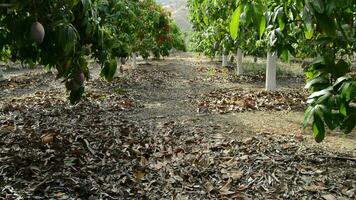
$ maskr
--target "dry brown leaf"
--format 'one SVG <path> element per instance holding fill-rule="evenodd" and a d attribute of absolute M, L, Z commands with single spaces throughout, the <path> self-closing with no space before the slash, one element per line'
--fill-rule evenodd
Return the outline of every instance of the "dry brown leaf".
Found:
<path fill-rule="evenodd" d="M 231 195 L 236 193 L 237 192 L 230 191 L 231 185 L 231 178 L 224 186 L 220 188 L 219 193 L 222 195 Z"/>
<path fill-rule="evenodd" d="M 322 195 L 322 198 L 326 200 L 337 200 L 333 195 L 329 194 L 325 195 Z"/>
<path fill-rule="evenodd" d="M 146 166 L 148 163 L 147 159 L 143 156 L 141 156 L 140 162 L 141 166 Z"/>
<path fill-rule="evenodd" d="M 52 144 L 54 142 L 55 136 L 54 134 L 46 134 L 42 136 L 41 135 L 41 140 L 42 144 Z"/>
<path fill-rule="evenodd" d="M 58 198 L 61 198 L 67 194 L 60 192 L 59 192 L 54 195 Z"/>
<path fill-rule="evenodd" d="M 211 182 L 207 181 L 209 182 L 206 182 L 205 187 L 208 193 L 212 192 L 214 190 L 214 186 Z"/>
<path fill-rule="evenodd" d="M 0 129 L 3 130 L 9 131 L 13 131 L 15 128 L 13 124 L 6 124 L 8 125 L 3 125 Z"/>
<path fill-rule="evenodd" d="M 356 188 L 349 190 L 345 192 L 346 195 L 351 198 L 355 196 L 355 194 Z"/>
<path fill-rule="evenodd" d="M 230 176 L 233 180 L 237 180 L 241 179 L 242 175 L 243 177 L 243 172 L 239 170 L 240 171 L 235 171 L 230 174 Z"/>
<path fill-rule="evenodd" d="M 218 133 L 212 136 L 214 137 L 211 138 L 216 139 L 224 139 L 225 138 L 222 134 Z"/>
<path fill-rule="evenodd" d="M 304 189 L 308 191 L 316 192 L 321 191 L 326 189 L 328 189 L 323 186 L 317 185 L 310 185 L 308 186 L 304 186 Z"/>
<path fill-rule="evenodd" d="M 248 160 L 249 156 L 248 155 L 244 155 L 238 158 L 238 159 L 242 161 Z"/>
<path fill-rule="evenodd" d="M 133 173 L 133 175 L 136 181 L 138 182 L 143 180 L 145 176 L 145 172 L 141 171 L 137 171 Z"/>
<path fill-rule="evenodd" d="M 159 170 L 167 165 L 167 162 L 157 162 L 156 164 L 152 164 L 151 167 L 156 170 Z"/>

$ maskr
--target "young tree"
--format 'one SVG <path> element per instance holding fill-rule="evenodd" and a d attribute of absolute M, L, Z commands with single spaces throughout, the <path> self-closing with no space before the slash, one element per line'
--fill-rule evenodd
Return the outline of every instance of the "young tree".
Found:
<path fill-rule="evenodd" d="M 253 17 L 257 15 L 251 15 L 251 22 L 261 34 L 264 33 L 267 37 L 268 42 L 271 50 L 278 52 L 278 56 L 288 61 L 289 54 L 295 55 L 299 52 L 307 53 L 308 56 L 315 56 L 314 60 L 306 69 L 306 73 L 308 81 L 306 86 L 312 93 L 308 100 L 309 106 L 305 113 L 304 128 L 310 122 L 317 142 L 321 142 L 325 136 L 325 126 L 332 130 L 336 128 L 340 128 L 347 134 L 351 132 L 356 126 L 356 77 L 349 73 L 351 64 L 350 60 L 347 60 L 346 55 L 352 55 L 356 50 L 356 5 L 355 1 L 342 0 L 299 0 L 295 1 L 285 0 L 268 0 L 264 1 L 260 0 L 253 1 L 249 0 L 241 0 L 235 13 L 243 12 L 248 13 L 253 2 L 257 2 L 257 4 L 266 5 L 265 7 L 253 7 L 257 13 L 264 13 L 263 17 Z M 306 43 L 315 46 L 309 55 L 306 50 L 295 49 Z M 239 21 L 232 18 L 235 28 L 231 30 L 233 36 L 237 34 L 239 27 Z M 264 19 L 268 28 L 261 23 Z M 302 30 L 302 35 L 298 30 Z"/>

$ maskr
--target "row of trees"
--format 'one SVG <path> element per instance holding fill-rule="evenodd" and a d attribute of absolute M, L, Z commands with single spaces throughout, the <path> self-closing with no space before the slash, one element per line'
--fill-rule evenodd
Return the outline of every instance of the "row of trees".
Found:
<path fill-rule="evenodd" d="M 190 19 L 193 25 L 194 31 L 192 38 L 192 45 L 194 51 L 201 52 L 208 56 L 213 57 L 218 55 L 222 55 L 223 66 L 227 66 L 227 55 L 232 53 L 237 55 L 237 59 L 238 63 L 236 72 L 238 76 L 243 73 L 242 62 L 242 53 L 252 55 L 257 57 L 262 56 L 266 53 L 264 46 L 264 41 L 260 39 L 258 33 L 252 29 L 250 25 L 241 27 L 240 35 L 237 39 L 233 39 L 230 34 L 230 30 L 229 25 L 231 16 L 237 7 L 237 1 L 225 0 L 218 1 L 200 0 L 188 0 Z M 244 14 L 242 20 L 248 19 Z"/>
<path fill-rule="evenodd" d="M 184 39 L 179 29 L 172 19 L 169 13 L 160 6 L 153 0 L 55 0 L 51 1 L 43 0 L 10 0 L 0 3 L 0 60 L 20 61 L 25 64 L 34 65 L 39 64 L 51 68 L 56 68 L 58 72 L 57 78 L 61 78 L 70 92 L 70 100 L 72 104 L 79 101 L 84 91 L 84 85 L 85 79 L 89 78 L 88 58 L 92 57 L 102 66 L 101 75 L 108 80 L 112 80 L 118 65 L 119 58 L 125 58 L 138 53 L 145 59 L 152 55 L 156 57 L 167 56 L 172 48 L 185 50 Z"/>
<path fill-rule="evenodd" d="M 226 54 L 232 51 L 237 51 L 239 58 L 242 49 L 250 54 L 255 55 L 267 53 L 267 75 L 266 85 L 267 89 L 275 89 L 275 60 L 277 56 L 287 61 L 291 55 L 302 58 L 307 57 L 315 59 L 306 69 L 307 82 L 306 86 L 312 93 L 308 100 L 309 106 L 305 114 L 304 127 L 311 123 L 317 142 L 324 140 L 326 127 L 332 130 L 340 127 L 345 133 L 349 133 L 356 127 L 356 77 L 350 74 L 351 62 L 348 58 L 356 52 L 356 1 L 352 0 L 240 0 L 236 1 L 228 0 L 217 1 L 213 0 L 189 0 L 190 15 L 195 31 L 194 40 L 198 45 L 196 50 L 210 55 L 221 54 Z M 237 72 L 242 72 L 241 67 L 238 62 Z M 221 46 L 214 44 L 223 44 Z"/>

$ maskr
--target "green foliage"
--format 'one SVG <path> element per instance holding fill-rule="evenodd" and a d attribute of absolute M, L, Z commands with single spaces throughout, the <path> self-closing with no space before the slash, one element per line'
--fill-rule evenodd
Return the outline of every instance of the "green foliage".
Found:
<path fill-rule="evenodd" d="M 168 55 L 172 48 L 185 50 L 183 35 L 174 23 L 168 12 L 151 0 L 142 1 L 136 0 L 57 0 L 50 1 L 42 0 L 34 1 L 30 0 L 7 0 L 0 9 L 0 57 L 2 61 L 10 57 L 12 61 L 18 60 L 26 64 L 33 65 L 37 63 L 50 68 L 55 67 L 58 72 L 57 78 L 63 79 L 70 94 L 70 103 L 78 103 L 84 91 L 84 82 L 78 79 L 78 74 L 83 74 L 87 79 L 89 75 L 87 57 L 93 57 L 102 67 L 101 75 L 109 81 L 113 79 L 117 66 L 116 57 L 126 58 L 134 52 L 140 52 L 144 57 L 148 57 L 152 52 L 156 57 Z M 43 42 L 42 39 L 42 25 L 45 33 Z"/>
<path fill-rule="evenodd" d="M 241 7 L 239 6 L 234 12 L 231 19 L 230 26 L 230 32 L 233 39 L 236 40 L 238 35 L 239 25 L 240 18 L 241 12 Z"/>
<path fill-rule="evenodd" d="M 257 56 L 265 55 L 264 42 L 259 40 L 261 36 L 252 30 L 250 25 L 242 26 L 237 26 L 240 24 L 245 24 L 249 23 L 249 19 L 252 15 L 260 19 L 259 29 L 260 28 L 262 32 L 266 27 L 266 21 L 261 17 L 263 13 L 258 12 L 253 9 L 247 14 L 242 12 L 245 8 L 245 6 L 239 6 L 239 1 L 223 0 L 218 1 L 200 0 L 189 0 L 188 2 L 190 17 L 195 32 L 192 37 L 191 42 L 193 47 L 193 51 L 201 52 L 208 56 L 213 57 L 216 55 L 227 54 L 231 52 L 236 53 L 237 49 L 243 49 L 245 55 L 247 54 Z M 231 36 L 229 32 L 233 33 Z M 258 44 L 256 48 L 256 43 Z"/>
<path fill-rule="evenodd" d="M 310 122 L 317 142 L 321 142 L 325 136 L 326 127 L 332 130 L 340 128 L 348 135 L 356 125 L 356 79 L 354 75 L 349 74 L 351 63 L 346 57 L 356 52 L 356 2 L 345 0 L 303 0 L 293 1 L 287 0 L 263 1 L 265 6 L 258 6 L 262 1 L 241 0 L 239 6 L 243 8 L 241 11 L 241 15 L 249 16 L 247 21 L 254 26 L 256 32 L 262 35 L 261 20 L 255 16 L 258 13 L 264 13 L 267 28 L 264 32 L 269 48 L 278 51 L 278 55 L 285 60 L 288 60 L 288 55 L 291 54 L 304 57 L 311 56 L 315 57 L 314 61 L 306 68 L 306 75 L 308 79 L 306 86 L 312 93 L 308 100 L 309 106 L 305 114 L 304 127 L 306 127 Z M 231 29 L 231 35 L 236 37 L 236 30 Z M 243 25 L 237 23 L 234 27 L 240 27 Z M 236 20 L 231 22 L 236 23 Z"/>

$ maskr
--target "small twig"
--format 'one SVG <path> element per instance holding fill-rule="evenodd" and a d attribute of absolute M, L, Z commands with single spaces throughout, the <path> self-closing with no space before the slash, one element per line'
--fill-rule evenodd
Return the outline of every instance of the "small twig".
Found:
<path fill-rule="evenodd" d="M 39 183 L 35 185 L 31 188 L 30 187 L 30 191 L 34 192 L 35 191 L 42 185 L 46 183 L 49 179 L 48 177 L 46 178 L 42 181 Z"/>
<path fill-rule="evenodd" d="M 86 145 L 86 147 L 90 152 L 93 156 L 96 156 L 96 154 L 92 149 L 90 146 L 90 145 L 87 139 L 83 139 L 83 140 Z"/>
<path fill-rule="evenodd" d="M 347 160 L 351 161 L 356 162 L 356 158 L 348 157 L 333 156 L 320 156 L 323 158 L 327 158 L 341 160 Z"/>

